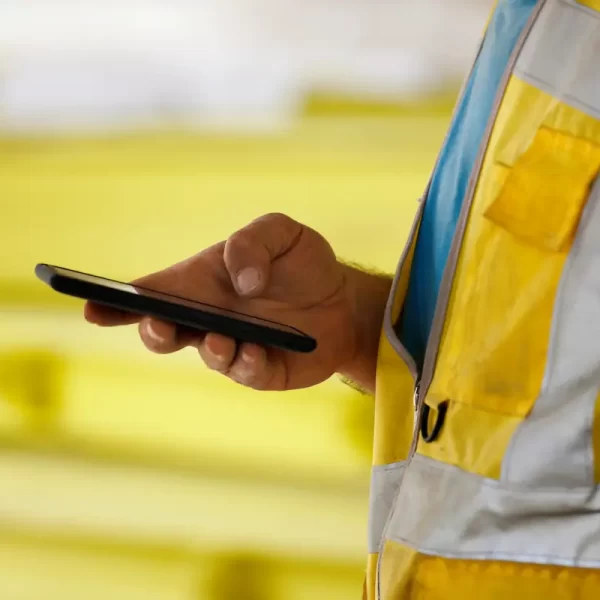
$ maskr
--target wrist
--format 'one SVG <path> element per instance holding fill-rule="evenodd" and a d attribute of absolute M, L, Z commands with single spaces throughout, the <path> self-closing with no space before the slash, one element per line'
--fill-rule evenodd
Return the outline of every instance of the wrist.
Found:
<path fill-rule="evenodd" d="M 345 273 L 348 298 L 351 308 L 354 333 L 354 347 L 350 360 L 340 367 L 339 374 L 343 377 L 354 381 L 359 387 L 372 392 L 375 386 L 375 375 L 380 337 L 385 309 L 390 291 L 392 280 L 389 276 L 368 272 L 354 266 L 342 263 Z"/>

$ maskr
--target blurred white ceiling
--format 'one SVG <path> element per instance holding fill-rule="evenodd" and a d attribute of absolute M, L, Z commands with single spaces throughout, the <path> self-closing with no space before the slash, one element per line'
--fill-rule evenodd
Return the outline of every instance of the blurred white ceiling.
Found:
<path fill-rule="evenodd" d="M 399 99 L 423 96 L 461 78 L 471 62 L 492 0 L 28 0 L 3 0 L 0 4 L 0 128 L 12 131 L 85 131 L 159 127 L 165 124 L 204 127 L 276 126 L 291 121 L 307 92 L 316 90 L 342 93 L 364 98 Z"/>

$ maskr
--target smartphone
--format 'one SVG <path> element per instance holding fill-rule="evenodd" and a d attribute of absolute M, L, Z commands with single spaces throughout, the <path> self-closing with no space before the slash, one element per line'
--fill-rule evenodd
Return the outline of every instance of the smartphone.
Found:
<path fill-rule="evenodd" d="M 247 342 L 294 352 L 307 353 L 314 351 L 317 346 L 316 340 L 308 335 L 290 326 L 184 298 L 56 266 L 45 264 L 38 264 L 35 269 L 36 276 L 58 292 L 128 312 L 146 316 L 152 316 L 192 330 L 218 333 L 241 342 Z"/>

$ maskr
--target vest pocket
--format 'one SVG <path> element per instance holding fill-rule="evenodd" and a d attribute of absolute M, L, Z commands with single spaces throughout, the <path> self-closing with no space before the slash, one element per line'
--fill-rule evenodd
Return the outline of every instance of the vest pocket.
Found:
<path fill-rule="evenodd" d="M 593 181 L 600 165 L 600 147 L 589 141 L 546 128 L 541 128 L 528 148 L 510 171 L 499 195 L 486 210 L 485 215 L 488 219 L 525 242 L 545 251 L 566 252 L 573 240 L 579 220 Z"/>
<path fill-rule="evenodd" d="M 565 263 L 577 231 L 582 212 L 590 195 L 591 185 L 600 167 L 600 147 L 588 140 L 542 126 L 537 132 L 529 145 L 511 165 L 491 164 L 482 172 L 459 261 L 459 275 L 456 281 L 435 375 L 427 399 L 433 404 L 444 399 L 508 417 L 526 417 L 531 411 L 540 392 L 547 362 L 550 333 L 557 291 Z"/>
<path fill-rule="evenodd" d="M 472 371 L 472 398 L 476 406 L 504 414 L 523 417 L 529 414 L 539 395 L 547 363 L 549 340 L 558 288 L 569 252 L 578 231 L 579 223 L 600 166 L 600 146 L 588 140 L 542 126 L 537 132 L 530 145 L 503 175 L 499 192 L 483 211 L 483 220 L 488 222 L 489 248 L 479 245 L 483 261 L 479 265 L 479 281 L 486 282 L 481 287 L 476 286 L 472 300 L 487 308 L 491 317 L 484 329 L 487 333 L 477 338 L 481 341 L 480 353 Z M 491 272 L 484 275 L 485 267 Z"/>

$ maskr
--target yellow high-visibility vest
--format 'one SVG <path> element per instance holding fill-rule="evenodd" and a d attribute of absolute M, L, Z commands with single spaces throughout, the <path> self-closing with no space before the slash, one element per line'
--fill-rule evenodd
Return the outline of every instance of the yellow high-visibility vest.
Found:
<path fill-rule="evenodd" d="M 470 181 L 442 284 L 423 369 L 419 374 L 395 330 L 402 311 L 422 209 L 418 213 L 399 265 L 385 316 L 377 372 L 374 464 L 372 473 L 367 588 L 368 600 L 506 600 L 600 600 L 600 175 L 600 0 L 539 0 L 509 62 Z"/>

